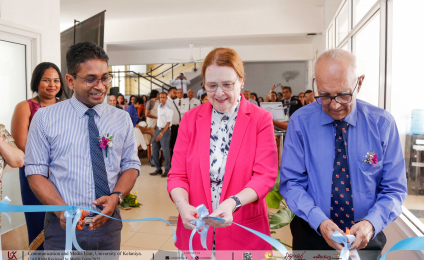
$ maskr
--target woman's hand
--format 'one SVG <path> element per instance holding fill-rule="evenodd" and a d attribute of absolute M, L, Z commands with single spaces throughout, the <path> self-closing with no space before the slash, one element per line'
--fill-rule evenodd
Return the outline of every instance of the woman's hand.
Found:
<path fill-rule="evenodd" d="M 233 220 L 233 216 L 232 213 L 235 207 L 236 207 L 236 203 L 235 200 L 231 199 L 226 199 L 221 203 L 215 211 L 211 214 L 208 216 L 215 217 L 219 217 L 224 219 L 225 221 L 224 223 L 218 222 L 212 219 L 205 219 L 204 222 L 208 225 L 217 228 L 224 228 L 231 225 Z"/>
<path fill-rule="evenodd" d="M 197 219 L 196 216 L 197 213 L 196 208 L 191 205 L 185 200 L 181 200 L 179 203 L 178 208 L 184 227 L 187 229 L 193 230 L 195 227 L 196 226 L 190 223 L 190 222 Z M 204 229 L 202 228 L 203 229 L 198 229 L 200 230 Z"/>

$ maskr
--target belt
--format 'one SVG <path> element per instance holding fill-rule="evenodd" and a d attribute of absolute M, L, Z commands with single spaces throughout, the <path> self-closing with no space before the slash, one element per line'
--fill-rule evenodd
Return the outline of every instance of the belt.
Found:
<path fill-rule="evenodd" d="M 156 128 L 161 131 L 162 130 L 165 128 L 158 128 L 160 127 Z M 168 129 L 169 131 L 169 128 Z"/>

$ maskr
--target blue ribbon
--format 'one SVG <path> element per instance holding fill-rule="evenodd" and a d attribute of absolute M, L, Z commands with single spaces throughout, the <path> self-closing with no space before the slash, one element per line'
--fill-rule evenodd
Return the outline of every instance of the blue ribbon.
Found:
<path fill-rule="evenodd" d="M 76 235 L 76 227 L 81 216 L 82 210 L 86 210 L 96 214 L 104 216 L 108 218 L 124 222 L 152 221 L 161 221 L 167 224 L 172 227 L 173 233 L 173 238 L 175 243 L 177 240 L 176 233 L 169 222 L 161 218 L 148 218 L 128 220 L 117 219 L 92 209 L 86 207 L 68 206 L 44 205 L 9 205 L 10 200 L 6 196 L 0 203 L 0 212 L 7 216 L 10 221 L 10 217 L 4 212 L 46 212 L 65 211 L 64 215 L 66 219 L 66 233 L 65 252 L 70 253 L 65 255 L 65 259 L 71 259 L 72 244 L 78 251 L 83 251 L 77 242 Z M 0 248 L 1 250 L 1 243 Z"/>
<path fill-rule="evenodd" d="M 207 249 L 207 234 L 209 227 L 203 220 L 208 218 L 213 219 L 224 224 L 225 220 L 218 217 L 212 217 L 208 216 L 209 212 L 205 205 L 203 204 L 197 207 L 196 210 L 199 217 L 195 221 L 189 222 L 196 226 L 193 230 L 190 237 L 189 244 L 189 250 L 192 257 L 195 258 L 195 255 L 193 251 L 192 241 L 194 234 L 198 231 L 201 226 L 205 228 L 200 232 L 199 231 L 200 237 L 201 243 L 203 248 Z M 258 236 L 264 240 L 275 248 L 284 256 L 291 255 L 285 247 L 277 240 L 273 238 L 255 230 L 246 227 L 236 223 L 232 221 L 232 223 Z"/>
<path fill-rule="evenodd" d="M 424 237 L 411 237 L 413 238 L 408 238 L 400 241 L 390 248 L 380 259 L 381 260 L 385 260 L 388 253 L 392 251 L 401 250 L 424 250 Z"/>
<path fill-rule="evenodd" d="M 339 257 L 344 260 L 348 260 L 350 252 L 349 252 L 351 248 L 351 244 L 352 244 L 356 237 L 353 235 L 344 235 L 339 232 L 340 231 L 335 231 L 331 236 L 331 237 L 335 242 L 339 243 L 344 244 L 344 246 L 341 252 Z M 357 257 L 352 257 L 353 260 L 360 260 L 359 254 L 358 253 L 356 249 L 355 249 L 351 251 L 352 253 L 357 255 Z"/>

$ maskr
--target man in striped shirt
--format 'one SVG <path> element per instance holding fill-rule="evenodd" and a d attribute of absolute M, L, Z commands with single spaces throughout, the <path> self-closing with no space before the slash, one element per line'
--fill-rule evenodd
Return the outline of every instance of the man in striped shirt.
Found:
<path fill-rule="evenodd" d="M 68 69 L 68 73 L 65 78 L 70 89 L 75 91 L 71 99 L 40 109 L 35 115 L 30 127 L 25 156 L 26 175 L 32 190 L 44 205 L 67 205 L 88 207 L 100 211 L 104 214 L 120 219 L 118 205 L 131 190 L 138 176 L 140 163 L 137 154 L 133 125 L 127 112 L 108 105 L 103 102 L 112 79 L 108 72 L 108 57 L 101 47 L 91 43 L 79 43 L 70 47 L 66 56 Z M 79 223 L 84 227 L 81 231 L 77 229 L 76 236 L 81 247 L 86 250 L 120 250 L 122 222 L 110 220 L 103 216 L 88 212 L 84 212 L 85 219 Z M 66 222 L 64 212 L 46 213 L 44 250 L 64 250 Z M 105 139 L 99 141 L 99 136 L 107 135 Z"/>

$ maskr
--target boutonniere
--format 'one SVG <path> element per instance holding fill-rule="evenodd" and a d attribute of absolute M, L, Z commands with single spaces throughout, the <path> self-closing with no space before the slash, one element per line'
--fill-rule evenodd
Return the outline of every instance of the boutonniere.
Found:
<path fill-rule="evenodd" d="M 99 136 L 99 140 L 100 144 L 99 143 L 100 148 L 101 148 L 106 151 L 105 152 L 106 158 L 107 156 L 107 152 L 108 148 L 112 147 L 112 141 L 114 136 L 113 135 L 109 136 L 109 134 L 103 134 Z"/>
<path fill-rule="evenodd" d="M 366 163 L 371 164 L 375 166 L 378 162 L 378 155 L 373 152 L 368 152 L 366 156 L 364 156 L 364 160 L 362 160 Z"/>

